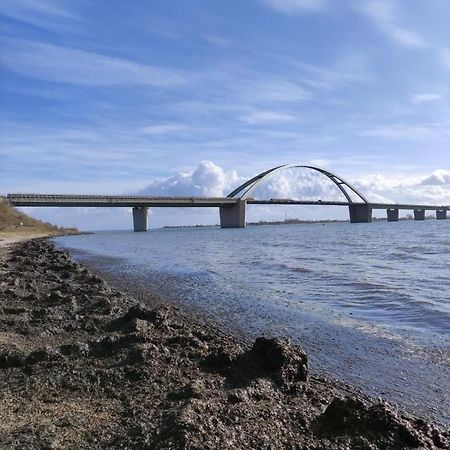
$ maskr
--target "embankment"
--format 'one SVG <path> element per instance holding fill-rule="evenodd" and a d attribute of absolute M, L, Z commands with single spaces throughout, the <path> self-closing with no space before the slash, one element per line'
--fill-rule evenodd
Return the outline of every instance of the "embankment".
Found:
<path fill-rule="evenodd" d="M 450 433 L 436 426 L 394 412 L 385 404 L 378 404 L 347 387 L 308 375 L 307 357 L 302 350 L 283 339 L 257 339 L 252 346 L 248 346 L 155 297 L 147 295 L 137 300 L 115 290 L 84 267 L 71 261 L 67 253 L 55 249 L 53 245 L 42 239 L 17 244 L 0 257 L 0 384 L 2 395 L 0 402 L 0 448 L 138 448 L 161 449 L 295 449 L 354 448 L 365 449 L 450 448 Z"/>

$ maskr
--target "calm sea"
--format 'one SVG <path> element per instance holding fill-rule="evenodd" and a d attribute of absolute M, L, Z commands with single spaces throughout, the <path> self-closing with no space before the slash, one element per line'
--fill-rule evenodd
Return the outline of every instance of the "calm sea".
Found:
<path fill-rule="evenodd" d="M 156 293 L 212 319 L 220 325 L 249 338 L 262 334 L 287 336 L 301 344 L 308 353 L 313 371 L 357 385 L 370 394 L 396 403 L 402 408 L 449 424 L 450 381 L 450 221 L 429 220 L 424 222 L 402 221 L 395 223 L 350 224 L 346 223 L 247 227 L 243 229 L 195 228 L 150 230 L 146 233 L 111 231 L 86 235 L 55 238 L 57 244 L 70 250 L 75 258 L 111 274 L 119 274 L 143 288 Z"/>

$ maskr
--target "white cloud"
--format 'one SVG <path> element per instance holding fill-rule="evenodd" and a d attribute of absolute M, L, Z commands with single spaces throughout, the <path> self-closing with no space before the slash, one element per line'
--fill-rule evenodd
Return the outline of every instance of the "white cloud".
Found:
<path fill-rule="evenodd" d="M 327 0 L 258 0 L 263 4 L 268 7 L 278 12 L 289 15 L 294 14 L 301 14 L 307 12 L 313 12 L 320 11 L 324 10 L 327 6 L 328 2 Z"/>
<path fill-rule="evenodd" d="M 417 104 L 426 102 L 430 102 L 439 100 L 443 97 L 442 96 L 438 94 L 428 93 L 425 93 L 421 94 L 416 94 L 412 96 L 412 102 Z"/>
<path fill-rule="evenodd" d="M 388 0 L 369 0 L 362 3 L 357 2 L 357 9 L 372 20 L 376 26 L 397 44 L 402 46 L 414 48 L 423 48 L 427 46 L 426 42 L 417 32 L 409 30 L 399 25 L 396 15 L 395 6 L 395 2 Z"/>
<path fill-rule="evenodd" d="M 364 176 L 353 180 L 353 184 L 371 201 L 376 202 L 401 203 L 426 204 L 433 204 L 437 205 L 450 204 L 450 171 L 440 169 L 427 176 L 420 175 L 402 176 L 391 176 L 376 174 Z"/>
<path fill-rule="evenodd" d="M 239 183 L 239 178 L 235 170 L 227 171 L 210 161 L 205 160 L 201 162 L 195 170 L 190 172 L 181 172 L 166 178 L 157 179 L 139 192 L 139 194 L 144 195 L 190 196 L 203 196 L 218 197 L 225 196 L 235 188 Z"/>
<path fill-rule="evenodd" d="M 349 180 L 369 201 L 386 203 L 450 204 L 450 170 L 439 169 L 428 175 L 393 175 L 371 174 Z M 210 161 L 202 161 L 194 171 L 188 172 L 181 172 L 166 178 L 155 180 L 138 193 L 143 195 L 202 196 L 225 196 L 245 180 L 234 171 L 227 171 Z M 346 201 L 342 194 L 334 184 L 324 175 L 309 169 L 300 169 L 290 168 L 276 172 L 252 191 L 250 196 L 259 199 L 281 198 L 288 199 L 334 201 Z M 356 196 L 352 195 L 353 200 L 358 200 Z"/>
<path fill-rule="evenodd" d="M 72 48 L 58 46 L 39 42 L 15 39 L 4 39 L 0 59 L 0 63 L 4 66 L 23 75 L 45 80 L 85 86 L 145 85 L 159 86 L 163 87 L 182 84 L 187 81 L 187 76 L 171 71 L 148 65 L 136 63 L 125 59 L 115 58 L 95 53 Z"/>
<path fill-rule="evenodd" d="M 443 185 L 447 184 L 450 185 L 450 171 L 442 169 L 437 169 L 439 170 L 434 171 L 431 175 L 422 180 L 421 184 L 424 185 Z"/>
<path fill-rule="evenodd" d="M 279 113 L 272 111 L 255 111 L 248 114 L 243 115 L 239 117 L 241 121 L 251 125 L 265 124 L 276 123 L 282 123 L 291 122 L 295 120 L 295 116 L 288 114 L 283 113 Z"/>

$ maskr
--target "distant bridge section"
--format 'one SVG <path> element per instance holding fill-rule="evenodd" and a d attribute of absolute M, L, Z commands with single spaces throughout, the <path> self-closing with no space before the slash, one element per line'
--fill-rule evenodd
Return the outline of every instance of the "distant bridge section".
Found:
<path fill-rule="evenodd" d="M 285 165 L 273 168 L 254 177 L 241 185 L 226 197 L 186 197 L 152 196 L 89 195 L 33 194 L 8 194 L 7 199 L 12 205 L 20 207 L 132 207 L 134 231 L 147 231 L 148 207 L 218 207 L 220 212 L 220 222 L 222 228 L 241 228 L 246 226 L 246 204 L 263 205 L 306 205 L 329 206 L 344 206 L 349 208 L 350 222 L 355 223 L 371 222 L 373 209 L 386 210 L 387 221 L 399 221 L 399 210 L 413 210 L 415 220 L 425 220 L 425 211 L 435 211 L 437 220 L 446 219 L 450 205 L 440 206 L 435 205 L 371 203 L 354 187 L 340 177 L 326 170 L 310 166 L 289 166 Z M 303 200 L 284 198 L 274 198 L 266 200 L 256 199 L 250 195 L 262 181 L 277 172 L 287 168 L 307 168 L 319 172 L 333 182 L 343 195 L 344 201 Z M 358 201 L 352 201 L 352 194 L 357 196 Z"/>
<path fill-rule="evenodd" d="M 15 206 L 42 207 L 137 207 L 218 207 L 236 204 L 236 199 L 224 197 L 177 197 L 155 196 L 131 196 L 109 195 L 75 195 L 31 194 L 7 194 L 8 201 Z"/>

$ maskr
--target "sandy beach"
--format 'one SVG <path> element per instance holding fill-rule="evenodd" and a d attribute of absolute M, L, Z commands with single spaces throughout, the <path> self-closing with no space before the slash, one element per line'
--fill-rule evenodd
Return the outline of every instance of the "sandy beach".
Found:
<path fill-rule="evenodd" d="M 375 402 L 353 389 L 309 374 L 307 356 L 301 348 L 282 338 L 259 338 L 249 346 L 158 297 L 145 294 L 134 296 L 121 293 L 44 239 L 12 238 L 1 240 L 0 285 L 0 383 L 3 397 L 0 403 L 0 447 L 21 449 L 52 448 L 246 449 L 331 449 L 354 448 L 367 449 L 446 448 L 450 447 L 450 433 L 436 425 L 396 412 L 388 404 Z"/>

